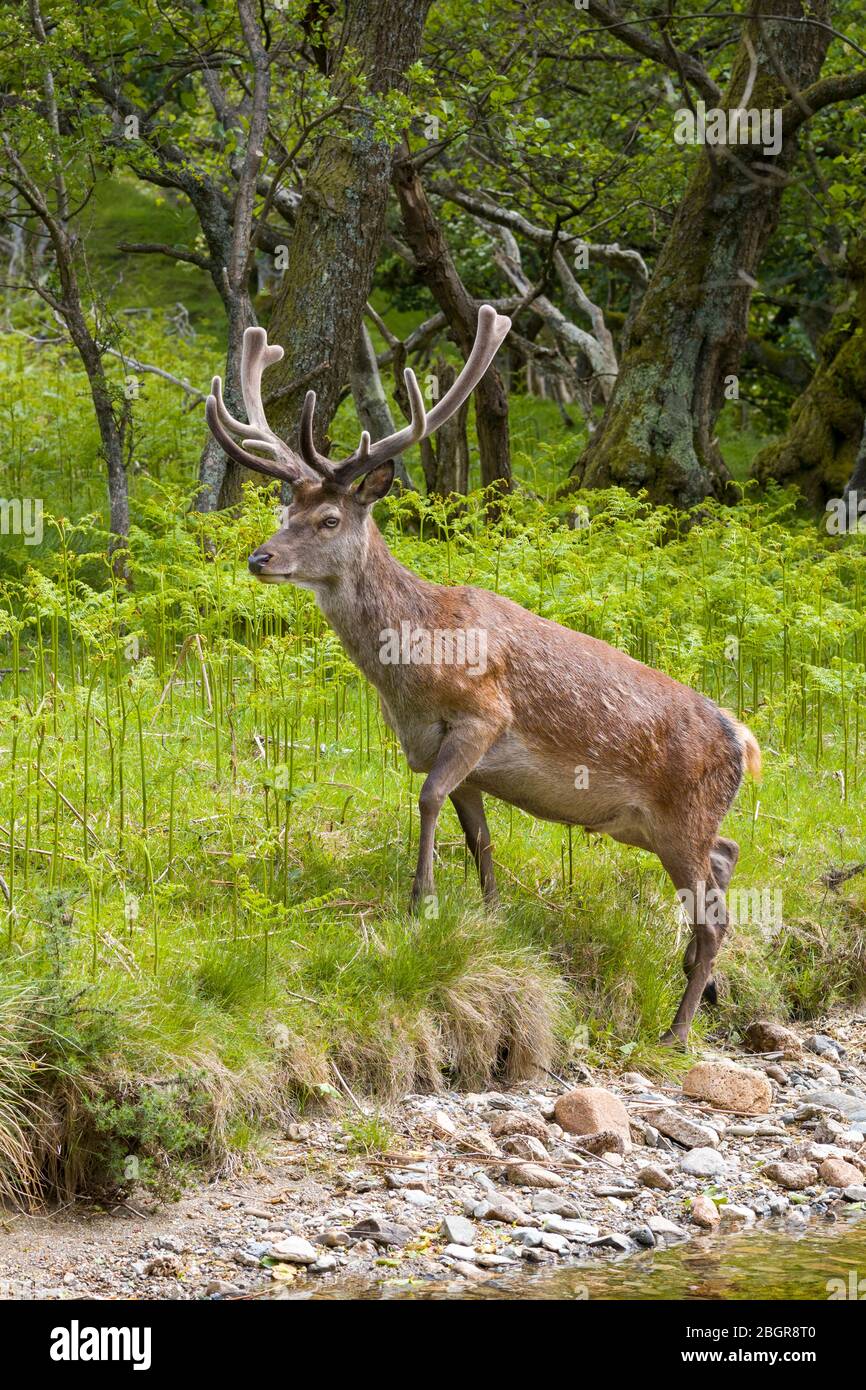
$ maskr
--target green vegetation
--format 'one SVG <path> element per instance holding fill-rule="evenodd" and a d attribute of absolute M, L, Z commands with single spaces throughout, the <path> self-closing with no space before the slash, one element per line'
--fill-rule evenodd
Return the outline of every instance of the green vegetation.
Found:
<path fill-rule="evenodd" d="M 237 382 L 240 327 L 254 316 L 287 348 L 277 406 L 289 417 L 311 383 L 335 458 L 355 448 L 360 424 L 346 383 L 363 303 L 394 423 L 406 418 L 392 386 L 407 353 L 421 380 L 460 358 L 453 306 L 493 299 L 515 316 L 515 329 L 497 365 L 507 385 L 514 491 L 486 511 L 474 407 L 468 425 L 470 496 L 390 495 L 377 517 L 397 556 L 428 579 L 481 585 L 611 644 L 703 691 L 750 723 L 764 749 L 765 782 L 744 786 L 724 828 L 742 847 L 732 890 L 746 894 L 719 960 L 720 1008 L 700 1011 L 693 1039 L 731 1036 L 757 1015 L 804 1018 L 860 996 L 866 986 L 866 876 L 825 875 L 862 861 L 866 774 L 866 536 L 832 536 L 778 480 L 798 479 L 816 504 L 845 481 L 862 432 L 864 390 L 855 286 L 863 116 L 858 84 L 820 110 L 778 192 L 778 217 L 750 192 L 744 214 L 715 192 L 691 219 L 676 218 L 707 157 L 671 138 L 686 54 L 693 94 L 723 90 L 746 54 L 736 13 L 668 15 L 657 58 L 567 6 L 436 5 L 401 89 L 387 32 L 367 55 L 351 48 L 327 79 L 342 27 L 326 5 L 313 33 L 306 5 L 78 5 L 58 0 L 40 37 L 34 5 L 11 26 L 3 54 L 9 130 L 2 181 L 3 501 L 45 499 L 42 539 L 0 532 L 0 1199 L 115 1192 L 137 1182 L 169 1197 L 196 1167 L 227 1168 L 268 1130 L 317 1105 L 343 1106 L 347 1149 L 375 1153 L 391 1140 L 382 1106 L 401 1092 L 567 1071 L 576 1059 L 663 1072 L 683 1063 L 657 1047 L 682 991 L 683 930 L 670 885 L 655 857 L 489 803 L 503 909 L 488 916 L 450 804 L 439 822 L 436 914 L 408 915 L 419 785 L 364 682 L 304 591 L 255 584 L 245 557 L 275 529 L 276 491 L 247 486 L 240 504 L 204 514 L 192 510 L 205 434 L 201 396 L 216 371 Z M 619 415 L 617 439 L 639 430 L 654 450 L 655 497 L 716 497 L 688 515 L 614 487 L 564 493 L 590 437 L 602 441 L 601 404 L 643 302 L 629 417 Z M 304 196 L 318 218 L 337 163 L 343 184 L 331 210 L 380 207 L 384 239 L 356 255 L 362 222 L 294 240 Z M 385 139 L 396 149 L 405 131 L 430 207 L 414 227 L 389 191 Z M 666 485 L 666 468 L 695 451 L 695 402 L 704 401 L 702 471 L 719 449 L 729 473 L 688 493 Z M 676 298 L 689 359 L 658 349 Z M 455 266 L 448 294 L 423 267 L 441 261 L 438 228 Z M 710 244 L 722 203 L 732 229 L 730 257 Z M 814 71 L 842 77 L 849 56 L 836 44 Z M 844 0 L 833 18 L 863 40 L 859 8 Z M 600 480 L 637 477 L 627 448 Z M 352 331 L 332 332 L 338 309 L 357 301 Z M 782 470 L 753 469 L 762 450 L 790 459 Z M 264 105 L 256 137 L 249 106 L 257 76 Z M 231 250 L 232 217 L 247 219 L 241 256 Z M 365 174 L 342 156 L 356 145 L 373 160 Z M 406 459 L 416 483 L 423 477 L 417 448 Z M 678 256 L 662 259 L 675 225 Z M 318 162 L 325 140 L 343 153 Z"/>
<path fill-rule="evenodd" d="M 130 590 L 111 577 L 95 522 L 50 519 L 35 562 L 5 541 L 0 603 L 3 647 L 0 867 L 5 885 L 0 1160 L 6 1188 L 109 1186 L 132 1174 L 162 1189 L 177 1181 L 177 1161 L 226 1161 L 258 1128 L 344 1088 L 375 1096 L 564 1067 L 574 1055 L 663 1066 L 655 1047 L 680 992 L 681 931 L 671 890 L 653 856 L 537 821 L 494 802 L 489 808 L 505 903 L 498 918 L 486 918 L 454 815 L 447 809 L 439 832 L 438 917 L 413 921 L 406 912 L 418 785 L 364 684 L 304 592 L 253 584 L 242 559 L 273 526 L 274 499 L 252 488 L 240 515 L 195 515 L 170 477 L 137 481 Z M 697 1038 L 764 1013 L 806 1015 L 848 997 L 866 980 L 866 903 L 860 878 L 831 893 L 819 875 L 860 855 L 866 744 L 866 553 L 859 538 L 828 538 L 782 492 L 705 512 L 698 526 L 617 491 L 576 496 L 578 526 L 559 505 L 521 488 L 492 527 L 476 500 L 448 505 L 405 494 L 386 502 L 380 520 L 397 555 L 430 578 L 496 588 L 537 611 L 605 639 L 706 692 L 748 719 L 766 750 L 765 784 L 744 787 L 727 827 L 743 848 L 734 886 L 782 896 L 782 918 L 742 922 L 722 952 L 722 1011 L 701 1014 Z M 543 487 L 543 457 L 521 458 L 517 473 Z M 354 1142 L 376 1146 L 378 1136 L 359 1131 Z"/>

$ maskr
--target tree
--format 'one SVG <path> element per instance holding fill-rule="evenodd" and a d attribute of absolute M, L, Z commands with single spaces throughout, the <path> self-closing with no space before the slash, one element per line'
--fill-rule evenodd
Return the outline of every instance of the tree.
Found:
<path fill-rule="evenodd" d="M 158 254 L 196 265 L 209 274 L 226 310 L 227 338 L 224 395 L 230 411 L 243 416 L 239 374 L 244 329 L 256 323 L 250 287 L 256 244 L 277 247 L 283 236 L 266 225 L 270 206 L 283 207 L 264 174 L 265 146 L 269 130 L 273 53 L 266 48 L 253 0 L 236 0 L 236 16 L 247 67 L 239 78 L 235 65 L 225 66 L 225 28 L 211 32 L 216 17 L 196 5 L 179 7 L 179 14 L 162 13 L 163 28 L 149 31 L 157 52 L 146 54 L 148 102 L 139 96 L 145 76 L 131 60 L 120 61 L 118 36 L 83 25 L 80 40 L 80 59 L 90 72 L 93 90 L 115 115 L 114 148 L 138 177 L 161 188 L 174 189 L 187 199 L 197 214 L 205 249 L 145 242 L 124 244 L 120 248 L 131 254 Z M 251 474 L 226 457 L 214 439 L 205 440 L 199 464 L 199 509 L 207 511 L 231 504 L 239 499 L 241 483 Z M 185 94 L 196 100 L 189 79 L 199 72 L 208 107 L 195 108 L 199 131 L 182 105 Z M 268 189 L 262 216 L 256 217 L 256 199 L 263 182 Z M 234 77 L 234 92 L 219 76 L 222 67 Z M 128 15 L 133 34 L 137 33 L 143 18 Z M 161 87 L 154 84 L 154 68 L 161 73 Z M 194 24 L 191 34 L 181 28 L 181 22 Z M 177 81 L 178 64 L 185 80 Z"/>
<path fill-rule="evenodd" d="M 439 222 L 434 213 L 415 164 L 407 150 L 395 166 L 394 179 L 407 239 L 421 278 L 436 299 L 464 357 L 468 357 L 475 337 L 478 308 L 459 276 Z M 508 489 L 511 481 L 508 408 L 508 400 L 502 379 L 494 362 L 476 387 L 476 426 L 479 448 L 482 485 Z"/>
<path fill-rule="evenodd" d="M 48 32 L 38 0 L 28 0 L 27 20 L 21 24 L 19 43 L 6 49 L 6 60 L 15 66 L 5 73 L 5 84 L 17 92 L 2 135 L 3 164 L 0 179 L 17 194 L 18 206 L 7 210 L 7 216 L 18 223 L 20 209 L 31 250 L 35 224 L 47 236 L 53 256 L 53 273 L 43 275 L 31 258 L 31 273 L 25 287 L 39 297 L 69 334 L 85 370 L 98 427 L 108 483 L 110 543 L 116 573 L 126 575 L 126 541 L 129 530 L 129 498 L 124 446 L 129 417 L 128 403 L 106 376 L 104 359 L 115 335 L 109 318 L 94 296 L 88 305 L 89 282 L 77 220 L 92 191 L 95 156 L 100 146 L 99 123 L 81 117 L 83 74 L 69 54 L 62 25 Z"/>
<path fill-rule="evenodd" d="M 847 252 L 847 293 L 819 347 L 819 363 L 814 376 L 792 407 L 788 427 L 782 438 L 760 451 L 753 462 L 752 473 L 761 483 L 773 482 L 796 484 L 814 505 L 821 506 L 831 497 L 839 497 L 853 472 L 860 452 L 866 411 L 866 353 L 863 346 L 866 333 L 866 239 L 862 235 L 853 241 Z"/>
<path fill-rule="evenodd" d="M 264 384 L 269 421 L 287 439 L 296 433 L 304 394 L 314 388 L 318 397 L 317 429 L 323 433 L 332 418 L 344 384 L 348 379 L 384 231 L 396 126 L 385 122 L 388 98 L 398 98 L 406 87 L 408 70 L 418 57 L 430 0 L 347 0 L 343 31 L 335 40 L 330 36 L 327 6 L 314 6 L 319 59 L 329 74 L 331 103 L 352 102 L 356 113 L 344 131 L 322 133 L 313 150 L 287 251 L 287 265 L 270 315 L 269 336 L 285 348 L 284 359 L 270 370 Z"/>
<path fill-rule="evenodd" d="M 843 79 L 818 81 L 829 42 L 829 0 L 817 0 L 807 7 L 799 0 L 753 0 L 726 92 L 719 104 L 726 113 L 743 107 L 782 112 L 783 139 L 778 154 L 766 154 L 762 143 L 706 146 L 677 212 L 634 323 L 617 384 L 601 425 L 575 469 L 575 483 L 584 486 L 624 485 L 634 490 L 644 486 L 654 499 L 688 507 L 709 495 L 726 496 L 729 477 L 714 433 L 727 382 L 737 374 L 748 331 L 748 314 L 757 269 L 775 227 L 796 148 L 796 135 L 807 118 L 832 99 L 829 83 L 835 80 L 838 96 L 856 93 L 858 83 Z"/>

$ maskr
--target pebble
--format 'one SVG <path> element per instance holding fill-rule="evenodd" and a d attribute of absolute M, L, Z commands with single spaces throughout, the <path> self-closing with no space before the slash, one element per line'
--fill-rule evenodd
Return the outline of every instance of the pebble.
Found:
<path fill-rule="evenodd" d="M 717 1147 L 719 1143 L 719 1136 L 716 1129 L 703 1125 L 674 1109 L 653 1111 L 648 1117 L 653 1126 L 664 1136 L 689 1149 L 698 1148 Z"/>
<path fill-rule="evenodd" d="M 648 1188 L 664 1191 L 672 1191 L 675 1185 L 674 1181 L 666 1171 L 657 1165 L 647 1165 L 639 1171 L 637 1177 L 640 1184 Z"/>
<path fill-rule="evenodd" d="M 444 1238 L 450 1243 L 470 1247 L 474 1245 L 476 1234 L 476 1228 L 472 1222 L 464 1217 L 453 1215 L 448 1215 L 443 1218 L 440 1226 L 440 1230 Z"/>
<path fill-rule="evenodd" d="M 541 1188 L 552 1188 L 564 1185 L 565 1179 L 551 1169 L 544 1168 L 534 1163 L 510 1164 L 506 1170 L 507 1181 L 516 1186 L 521 1186 Z"/>
<path fill-rule="evenodd" d="M 270 1256 L 281 1263 L 305 1265 L 315 1263 L 318 1257 L 317 1252 L 312 1244 L 304 1238 L 297 1236 L 291 1236 L 274 1244 L 269 1251 Z"/>
<path fill-rule="evenodd" d="M 696 1197 L 692 1205 L 690 1215 L 693 1223 L 703 1229 L 708 1230 L 714 1229 L 720 1223 L 720 1216 L 719 1209 L 709 1196 L 702 1194 Z"/>
<path fill-rule="evenodd" d="M 681 1167 L 683 1171 L 694 1176 L 704 1177 L 725 1176 L 729 1170 L 729 1163 L 717 1149 L 708 1147 L 695 1147 L 685 1154 L 681 1160 Z"/>
<path fill-rule="evenodd" d="M 767 1163 L 761 1170 L 761 1175 L 777 1183 L 786 1189 L 792 1191 L 801 1191 L 815 1183 L 818 1177 L 817 1169 L 810 1164 L 782 1161 Z"/>

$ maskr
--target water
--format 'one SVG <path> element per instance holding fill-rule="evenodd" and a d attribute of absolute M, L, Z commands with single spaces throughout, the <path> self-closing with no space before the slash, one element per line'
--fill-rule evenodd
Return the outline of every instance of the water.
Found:
<path fill-rule="evenodd" d="M 828 1300 L 830 1296 L 866 1299 L 866 1223 L 860 1215 L 792 1235 L 791 1230 L 769 1229 L 727 1237 L 705 1237 L 661 1251 L 650 1251 L 614 1262 L 574 1264 L 566 1267 L 527 1269 L 478 1284 L 446 1279 L 405 1281 L 390 1277 L 379 1282 L 358 1280 L 317 1287 L 315 1291 L 275 1290 L 275 1297 L 328 1299 L 571 1300 L 579 1299 L 708 1301 L 723 1300 Z"/>

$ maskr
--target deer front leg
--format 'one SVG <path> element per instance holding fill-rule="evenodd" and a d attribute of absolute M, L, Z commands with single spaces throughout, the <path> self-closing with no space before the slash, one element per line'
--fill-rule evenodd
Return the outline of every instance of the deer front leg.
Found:
<path fill-rule="evenodd" d="M 491 839 L 485 814 L 482 793 L 476 788 L 464 783 L 449 794 L 456 811 L 469 849 L 473 856 L 479 875 L 483 897 L 488 907 L 495 908 L 499 902 L 494 870 Z"/>
<path fill-rule="evenodd" d="M 420 837 L 417 867 L 411 894 L 412 907 L 416 910 L 421 900 L 434 895 L 433 872 L 433 861 L 435 829 L 439 814 L 446 798 L 454 792 L 479 762 L 498 735 L 499 730 L 477 722 L 461 724 L 449 730 L 441 744 L 432 768 L 422 786 L 419 797 L 420 823 Z"/>

